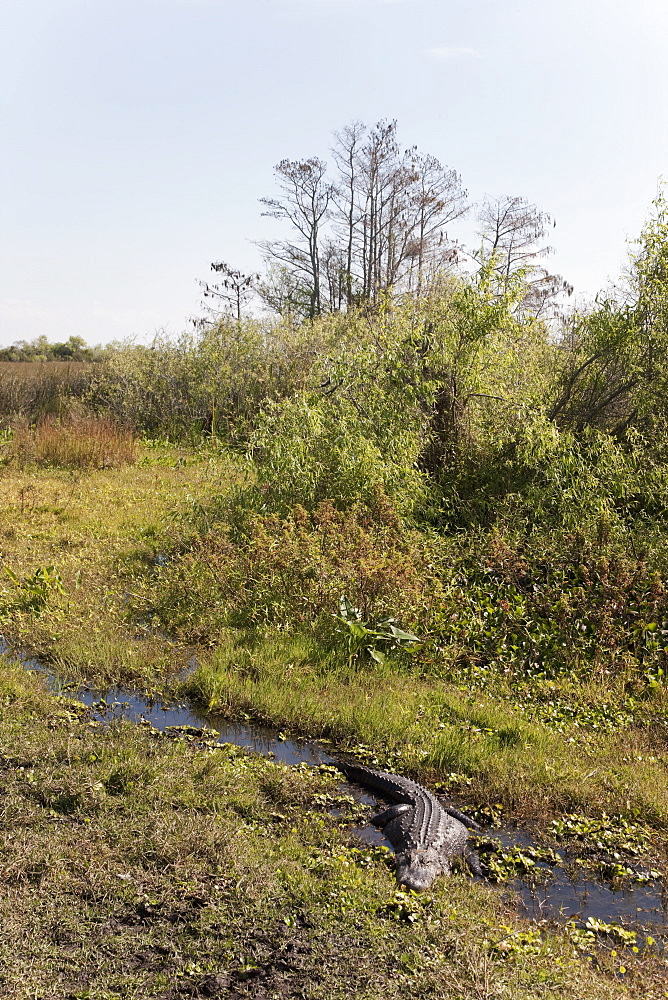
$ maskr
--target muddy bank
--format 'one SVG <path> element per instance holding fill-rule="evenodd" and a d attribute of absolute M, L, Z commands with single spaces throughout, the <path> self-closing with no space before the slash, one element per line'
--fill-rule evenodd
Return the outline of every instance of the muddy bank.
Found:
<path fill-rule="evenodd" d="M 504 826 L 488 829 L 480 840 L 482 861 L 491 859 L 490 875 L 499 882 L 499 889 L 517 902 L 520 914 L 534 921 L 570 923 L 584 933 L 603 934 L 621 946 L 641 945 L 648 936 L 668 940 L 668 890 L 662 880 L 639 865 L 637 881 L 623 884 L 592 875 L 582 864 L 573 847 L 555 842 L 547 848 L 544 837 L 537 837 L 527 830 Z M 184 703 L 165 705 L 134 692 L 116 688 L 102 692 L 62 684 L 49 669 L 35 660 L 18 655 L 4 642 L 0 653 L 20 661 L 26 669 L 44 674 L 53 690 L 86 706 L 88 719 L 94 725 L 104 726 L 121 719 L 175 735 L 201 736 L 223 743 L 230 743 L 289 765 L 319 766 L 335 763 L 334 749 L 324 742 L 289 738 L 276 730 L 249 722 L 235 722 L 199 711 Z M 353 834 L 366 843 L 392 847 L 379 830 L 368 824 L 353 829 Z M 346 782 L 342 776 L 341 785 L 371 812 L 382 802 L 368 792 Z"/>

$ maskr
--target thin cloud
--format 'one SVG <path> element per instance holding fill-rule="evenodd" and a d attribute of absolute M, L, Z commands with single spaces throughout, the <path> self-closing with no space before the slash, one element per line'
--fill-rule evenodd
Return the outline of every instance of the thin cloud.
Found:
<path fill-rule="evenodd" d="M 428 49 L 427 54 L 439 59 L 445 60 L 449 60 L 465 58 L 477 57 L 481 54 L 476 50 L 469 47 L 459 46 L 437 46 Z"/>

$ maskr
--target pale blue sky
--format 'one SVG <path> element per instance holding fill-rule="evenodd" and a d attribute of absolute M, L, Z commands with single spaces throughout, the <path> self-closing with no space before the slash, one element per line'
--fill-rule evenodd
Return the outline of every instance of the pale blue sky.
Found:
<path fill-rule="evenodd" d="M 43 334 L 55 341 L 76 333 L 92 344 L 135 334 L 143 340 L 163 326 L 176 333 L 199 308 L 198 278 L 206 278 L 210 261 L 222 258 L 247 270 L 260 266 L 253 240 L 272 237 L 277 222 L 261 216 L 260 196 L 274 194 L 272 166 L 284 157 L 328 156 L 331 132 L 354 119 L 398 118 L 401 143 L 433 154 L 460 173 L 472 200 L 507 194 L 524 196 L 557 219 L 550 265 L 571 281 L 581 296 L 591 296 L 617 276 L 628 251 L 626 240 L 639 234 L 661 174 L 668 174 L 668 3 L 664 0 L 211 0 L 0 0 L 0 345 Z"/>

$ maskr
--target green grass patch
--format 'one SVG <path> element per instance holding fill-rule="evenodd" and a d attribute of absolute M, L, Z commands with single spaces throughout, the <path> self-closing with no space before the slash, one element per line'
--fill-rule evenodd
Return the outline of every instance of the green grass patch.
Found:
<path fill-rule="evenodd" d="M 513 996 L 661 997 L 664 968 L 653 951 L 623 960 L 609 948 L 596 948 L 581 929 L 552 930 L 519 920 L 496 888 L 456 875 L 420 898 L 398 891 L 383 853 L 363 847 L 350 836 L 360 814 L 328 772 L 289 768 L 204 741 L 171 740 L 131 725 L 91 726 L 82 708 L 48 693 L 39 678 L 4 660 L 0 668 L 0 990 L 18 998 L 242 996 L 370 997 Z M 649 848 L 659 858 L 666 811 L 666 771 L 659 748 L 663 685 L 637 687 L 636 663 L 603 675 L 509 671 L 458 637 L 449 646 L 423 631 L 421 651 L 379 664 L 338 644 L 335 619 L 341 580 L 354 584 L 354 558 L 365 562 L 354 598 L 372 625 L 383 612 L 414 628 L 401 608 L 435 609 L 435 585 L 427 596 L 418 574 L 405 563 L 418 539 L 402 540 L 393 526 L 334 516 L 318 554 L 313 521 L 289 522 L 272 552 L 267 521 L 257 530 L 253 567 L 269 569 L 253 592 L 271 596 L 284 578 L 289 584 L 285 605 L 273 602 L 274 624 L 234 629 L 226 619 L 221 566 L 230 565 L 222 543 L 199 589 L 187 592 L 208 553 L 198 542 L 203 520 L 217 533 L 210 511 L 246 477 L 242 464 L 214 449 L 198 455 L 158 443 L 142 449 L 135 466 L 90 471 L 5 467 L 0 475 L 0 535 L 7 575 L 0 596 L 2 631 L 76 682 L 124 684 L 166 696 L 192 652 L 201 665 L 180 687 L 201 704 L 236 718 L 257 718 L 296 732 L 325 738 L 428 781 L 466 806 L 493 807 L 508 820 L 529 818 L 549 831 L 552 818 L 612 816 L 648 828 Z M 297 608 L 302 581 L 321 602 L 321 625 L 312 633 L 280 616 Z M 323 588 L 318 580 L 339 558 L 334 541 L 342 524 L 355 551 Z M 62 587 L 50 586 L 40 568 L 56 573 Z M 297 573 L 306 545 L 313 559 Z"/>
<path fill-rule="evenodd" d="M 237 473 L 235 460 L 223 455 L 196 456 L 166 444 L 140 448 L 137 465 L 95 470 L 5 467 L 0 474 L 0 538 L 5 571 L 0 579 L 0 629 L 16 646 L 39 656 L 68 678 L 98 685 L 129 684 L 151 690 L 184 667 L 190 653 L 155 634 L 150 623 L 130 614 L 132 593 L 155 564 L 168 512 L 185 500 L 233 486 Z"/>
<path fill-rule="evenodd" d="M 0 689 L 11 694 L 0 702 L 0 921 L 0 985 L 15 998 L 79 998 L 297 995 L 332 1000 L 346 997 L 543 996 L 563 994 L 603 1000 L 643 993 L 657 998 L 659 967 L 651 953 L 630 960 L 623 976 L 614 953 L 603 949 L 594 968 L 568 933 L 531 930 L 514 917 L 495 889 L 458 874 L 421 896 L 398 891 L 382 851 L 352 844 L 347 829 L 358 808 L 341 793 L 338 779 L 325 769 L 289 768 L 232 747 L 169 737 L 133 725 L 90 726 L 85 714 L 40 690 L 38 680 L 2 663 Z"/>
<path fill-rule="evenodd" d="M 447 683 L 415 675 L 390 663 L 352 667 L 302 639 L 271 638 L 261 641 L 226 636 L 184 684 L 185 693 L 210 710 L 233 717 L 243 715 L 303 734 L 328 739 L 340 747 L 361 749 L 384 766 L 447 783 L 454 792 L 458 787 L 475 806 L 500 803 L 506 816 L 535 822 L 560 812 L 578 809 L 618 811 L 639 810 L 660 828 L 668 823 L 668 772 L 659 757 L 638 760 L 638 746 L 648 746 L 642 732 L 605 732 L 584 740 L 532 720 L 507 701 L 499 703 L 479 692 L 467 693 Z"/>

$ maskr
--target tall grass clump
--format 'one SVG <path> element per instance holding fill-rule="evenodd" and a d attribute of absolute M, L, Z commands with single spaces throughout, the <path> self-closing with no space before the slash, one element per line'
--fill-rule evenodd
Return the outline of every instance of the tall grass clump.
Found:
<path fill-rule="evenodd" d="M 59 467 L 89 469 L 112 468 L 134 463 L 137 456 L 137 443 L 133 431 L 110 418 L 91 414 L 72 416 L 62 419 L 48 417 L 33 426 L 26 424 L 16 425 L 8 447 L 8 460 L 14 460 L 21 466 L 32 464 Z"/>
<path fill-rule="evenodd" d="M 0 362 L 0 418 L 7 425 L 18 416 L 35 421 L 49 414 L 59 414 L 70 400 L 85 400 L 96 377 L 99 366 L 95 363 L 77 362 Z"/>

